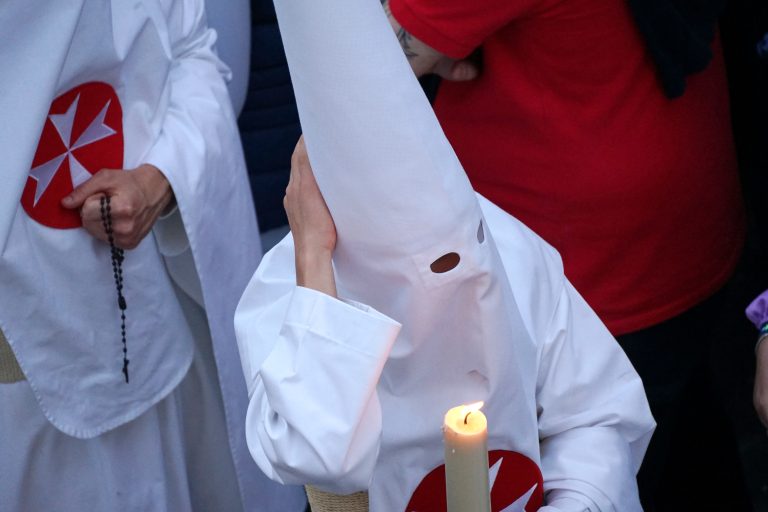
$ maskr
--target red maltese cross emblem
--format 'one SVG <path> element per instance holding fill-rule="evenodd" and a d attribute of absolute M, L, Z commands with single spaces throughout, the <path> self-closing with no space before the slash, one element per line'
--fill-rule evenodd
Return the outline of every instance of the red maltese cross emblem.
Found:
<path fill-rule="evenodd" d="M 109 84 L 98 82 L 89 82 L 76 87 L 58 97 L 53 101 L 44 125 L 21 200 L 21 205 L 29 216 L 40 224 L 53 228 L 64 229 L 81 227 L 81 220 L 76 210 L 66 210 L 59 202 L 75 188 L 86 181 L 94 174 L 104 168 L 121 169 L 123 165 L 123 145 L 122 108 L 114 90 Z"/>
<path fill-rule="evenodd" d="M 535 512 L 543 505 L 543 479 L 539 468 L 532 460 L 519 453 L 500 450 L 489 451 L 489 478 L 492 512 Z M 404 512 L 446 512 L 447 508 L 446 498 L 445 467 L 441 465 L 430 472 L 418 486 Z"/>

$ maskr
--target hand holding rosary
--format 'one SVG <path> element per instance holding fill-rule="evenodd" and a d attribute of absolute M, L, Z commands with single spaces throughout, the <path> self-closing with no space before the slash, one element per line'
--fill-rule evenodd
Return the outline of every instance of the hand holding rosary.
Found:
<path fill-rule="evenodd" d="M 121 334 L 123 349 L 123 373 L 127 383 L 129 380 L 126 334 L 126 301 L 124 295 L 122 263 L 124 259 L 124 249 L 136 248 L 149 232 L 157 219 L 173 198 L 173 192 L 168 181 L 159 169 L 149 164 L 143 164 L 128 172 L 118 169 L 102 169 L 62 200 L 62 207 L 69 209 L 79 209 L 84 229 L 97 239 L 106 241 L 110 247 L 113 272 L 121 321 Z M 130 228 L 117 233 L 113 230 L 116 225 Z M 120 201 L 112 204 L 111 198 L 120 195 Z"/>

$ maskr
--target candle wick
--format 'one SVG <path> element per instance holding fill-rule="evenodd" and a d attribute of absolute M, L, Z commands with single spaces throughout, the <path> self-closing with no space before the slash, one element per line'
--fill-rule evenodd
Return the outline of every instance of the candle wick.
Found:
<path fill-rule="evenodd" d="M 465 425 L 468 424 L 468 417 L 471 415 L 472 411 L 469 411 L 466 415 L 464 419 L 464 423 Z"/>

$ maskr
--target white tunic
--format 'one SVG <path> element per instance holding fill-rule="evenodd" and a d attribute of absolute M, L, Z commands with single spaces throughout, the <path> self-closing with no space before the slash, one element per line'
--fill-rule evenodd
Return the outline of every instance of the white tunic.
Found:
<path fill-rule="evenodd" d="M 88 503 L 109 510 L 185 510 L 183 494 L 191 488 L 193 504 L 206 508 L 205 486 L 213 487 L 219 480 L 201 471 L 205 480 L 181 482 L 180 464 L 206 460 L 234 482 L 235 499 L 248 510 L 302 510 L 301 489 L 286 489 L 268 482 L 247 456 L 243 426 L 246 396 L 235 347 L 232 317 L 236 301 L 260 256 L 255 217 L 234 118 L 223 78 L 229 73 L 214 53 L 215 33 L 206 28 L 202 0 L 71 0 L 56 2 L 10 0 L 0 10 L 0 112 L 0 146 L 5 161 L 0 178 L 0 324 L 28 380 L 2 389 L 1 404 L 36 401 L 25 413 L 1 423 L 0 448 L 8 475 L 0 480 L 0 504 L 23 508 L 16 497 L 40 492 L 46 480 L 56 479 L 72 496 L 49 496 L 57 510 L 80 510 Z M 178 204 L 177 214 L 159 222 L 154 233 L 126 255 L 123 265 L 131 383 L 123 382 L 119 314 L 108 248 L 79 228 L 79 217 L 59 207 L 60 198 L 102 168 L 132 168 L 146 162 L 156 165 L 170 181 Z M 151 468 L 167 468 L 167 479 L 148 502 L 126 499 L 160 474 Z M 96 484 L 104 466 L 118 466 L 133 478 L 104 479 L 121 486 Z M 92 471 L 67 470 L 78 449 L 84 457 L 78 462 Z M 204 418 L 198 425 L 177 426 L 187 413 Z M 196 440 L 187 457 L 183 437 Z M 199 351 L 205 349 L 216 358 L 203 360 Z M 78 495 L 79 487 L 93 492 Z"/>
<path fill-rule="evenodd" d="M 335 493 L 369 490 L 371 512 L 444 511 L 442 422 L 445 411 L 458 405 L 484 400 L 489 426 L 489 472 L 494 512 L 535 511 L 545 502 L 556 511 L 640 511 L 635 476 L 654 426 L 640 380 L 616 342 L 565 278 L 557 252 L 513 218 L 475 194 L 417 83 L 377 0 L 279 0 L 275 3 L 312 167 L 338 231 L 334 262 L 338 293 L 347 303 L 295 285 L 292 240 L 287 238 L 265 257 L 242 298 L 235 317 L 239 348 L 250 395 L 247 422 L 248 445 L 255 460 L 269 476 L 281 482 L 311 484 Z M 432 272 L 431 263 L 451 252 L 459 256 L 458 266 L 444 273 Z"/>

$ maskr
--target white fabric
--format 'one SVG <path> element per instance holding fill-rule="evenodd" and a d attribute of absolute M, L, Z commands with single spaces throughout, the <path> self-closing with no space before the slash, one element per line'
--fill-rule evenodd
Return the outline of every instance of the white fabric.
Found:
<path fill-rule="evenodd" d="M 489 449 L 519 452 L 542 468 L 545 492 L 561 489 L 581 498 L 584 510 L 631 512 L 641 510 L 634 477 L 654 426 L 639 378 L 610 334 L 564 277 L 558 254 L 513 218 L 475 194 L 422 93 L 377 0 L 277 0 L 276 6 L 310 159 L 339 234 L 334 260 L 339 296 L 367 305 L 380 313 L 353 308 L 326 296 L 295 289 L 292 240 L 286 239 L 266 256 L 241 300 L 236 317 L 238 341 L 251 399 L 246 423 L 250 450 L 262 469 L 278 481 L 313 484 L 324 490 L 345 493 L 368 488 L 372 512 L 401 511 L 424 475 L 444 462 L 440 425 L 445 412 L 456 405 L 482 400 L 489 423 Z M 445 273 L 432 273 L 431 263 L 452 251 L 460 256 L 460 264 Z"/>
<path fill-rule="evenodd" d="M 165 257 L 169 257 L 177 256 L 189 249 L 189 241 L 186 235 L 186 231 L 178 208 L 175 204 L 170 212 L 160 216 L 155 223 L 153 229 L 156 239 L 159 252 Z"/>
<path fill-rule="evenodd" d="M 183 439 L 179 436 L 182 426 L 177 394 L 173 393 L 135 420 L 100 436 L 90 439 L 80 439 L 69 436 L 54 428 L 42 413 L 28 382 L 0 385 L 0 403 L 6 413 L 0 415 L 0 461 L 0 509 L 6 512 L 41 511 L 57 511 L 72 512 L 86 510 L 118 512 L 166 511 L 171 512 L 192 510 L 187 477 Z"/>
<path fill-rule="evenodd" d="M 121 370 L 120 317 L 108 247 L 82 229 L 54 229 L 37 222 L 20 206 L 18 195 L 13 202 L 18 206 L 7 243 L 0 260 L 0 324 L 46 416 L 60 431 L 79 438 L 93 437 L 132 420 L 167 395 L 185 376 L 193 355 L 192 339 L 153 236 L 146 237 L 136 249 L 127 252 L 123 266 L 125 296 L 129 307 L 126 324 L 132 384 L 126 385 Z M 96 80 L 110 84 L 117 93 L 123 112 L 124 168 L 137 167 L 167 124 L 163 122 L 168 105 L 169 85 L 164 82 L 173 62 L 156 33 L 144 30 L 148 15 L 143 5 L 139 15 L 125 10 L 124 3 L 89 0 L 84 3 L 76 24 L 89 30 L 75 29 L 66 57 L 58 64 L 60 71 L 55 91 L 43 102 L 49 107 L 54 97 L 78 85 Z M 27 147 L 36 148 L 40 133 L 26 141 L 3 141 L 3 148 L 13 153 Z M 27 178 L 32 162 L 31 158 L 24 166 L 9 171 Z M 155 87 L 132 85 L 141 76 Z M 50 350 L 51 339 L 57 339 L 57 350 Z M 25 95 L 18 96 L 17 105 L 25 105 Z M 17 108 L 17 117 L 25 117 L 25 110 Z M 146 115 L 147 105 L 156 116 Z M 39 34 L 41 46 L 48 43 Z"/>
<path fill-rule="evenodd" d="M 251 400 L 247 421 L 248 444 L 255 459 L 270 477 L 289 483 L 309 482 L 331 492 L 345 493 L 368 488 L 372 512 L 403 510 L 415 487 L 430 470 L 444 462 L 439 420 L 449 407 L 481 399 L 490 424 L 489 449 L 505 449 L 523 453 L 541 466 L 546 490 L 563 489 L 570 491 L 551 503 L 552 511 L 640 511 L 634 477 L 654 426 L 639 379 L 609 333 L 562 275 L 562 267 L 553 249 L 512 218 L 487 201 L 481 200 L 487 225 L 499 245 L 507 282 L 513 283 L 515 306 L 507 314 L 522 318 L 516 328 L 479 341 L 471 332 L 483 328 L 476 319 L 483 304 L 452 304 L 441 321 L 424 321 L 425 340 L 419 351 L 404 358 L 394 358 L 392 346 L 401 342 L 395 322 L 368 308 L 355 308 L 320 293 L 295 287 L 292 239 L 288 237 L 267 254 L 241 300 L 236 317 L 239 344 Z"/>
<path fill-rule="evenodd" d="M 549 509 L 545 506 L 538 510 L 541 512 L 553 512 L 557 511 L 562 512 L 590 512 L 599 510 L 597 506 L 583 494 L 577 493 L 568 490 L 556 489 L 548 493 L 546 497 L 551 509 Z"/>
<path fill-rule="evenodd" d="M 50 104 L 55 95 L 60 71 L 67 54 L 78 23 L 84 0 L 75 0 L 57 5 L 56 9 L 46 8 L 47 4 L 17 0 L 4 2 L 0 14 L 0 67 L 3 71 L 0 92 L 0 108 L 4 122 L 0 123 L 0 139 L 3 149 L 14 148 L 4 154 L 4 167 L 7 171 L 0 174 L 0 255 L 6 245 L 27 175 Z M 25 109 L 20 109 L 20 98 L 24 99 Z M 51 65 L 40 65 L 45 62 Z"/>
<path fill-rule="evenodd" d="M 10 0 L 0 10 L 0 62 L 4 69 L 0 82 L 0 107 L 4 113 L 0 141 L 5 159 L 0 185 L 0 323 L 26 375 L 42 413 L 62 432 L 85 439 L 100 436 L 152 411 L 182 380 L 194 356 L 193 336 L 164 267 L 166 263 L 181 287 L 206 307 L 226 417 L 226 430 L 245 509 L 259 511 L 303 510 L 302 489 L 277 486 L 265 479 L 248 455 L 243 427 L 247 398 L 235 347 L 232 316 L 238 298 L 260 257 L 257 226 L 234 117 L 223 78 L 228 72 L 212 51 L 216 35 L 206 27 L 202 0 L 77 0 L 57 2 Z M 112 86 L 122 106 L 124 138 L 124 168 L 150 162 L 162 170 L 174 190 L 189 250 L 162 260 L 155 237 L 149 235 L 136 250 L 126 252 L 124 269 L 131 384 L 122 381 L 119 318 L 108 248 L 77 229 L 58 230 L 33 222 L 18 204 L 52 100 L 71 88 L 96 80 Z M 11 434 L 0 431 L 0 439 L 11 441 Z"/>
<path fill-rule="evenodd" d="M 229 93 L 235 113 L 239 115 L 245 102 L 249 77 L 251 42 L 251 20 L 249 0 L 215 0 L 206 3 L 206 9 L 209 26 L 217 32 L 218 36 L 216 48 L 220 58 L 232 70 L 232 78 L 228 84 Z"/>
<path fill-rule="evenodd" d="M 194 511 L 205 512 L 217 510 L 228 511 L 244 510 L 229 444 L 223 404 L 218 384 L 218 378 L 209 329 L 204 309 L 180 289 L 176 288 L 179 300 L 195 339 L 195 357 L 187 376 L 175 392 L 180 407 L 182 431 L 184 435 L 185 458 L 190 497 Z"/>
<path fill-rule="evenodd" d="M 0 405 L 14 414 L 0 415 L 0 461 L 0 496 L 5 510 L 46 510 L 69 511 L 82 510 L 86 503 L 95 510 L 122 511 L 180 511 L 243 510 L 231 455 L 229 451 L 221 397 L 218 391 L 216 371 L 204 311 L 176 288 L 182 308 L 195 336 L 196 354 L 189 372 L 179 386 L 168 397 L 133 421 L 93 439 L 79 439 L 68 436 L 55 429 L 44 417 L 28 384 L 16 385 L 0 385 Z"/>

